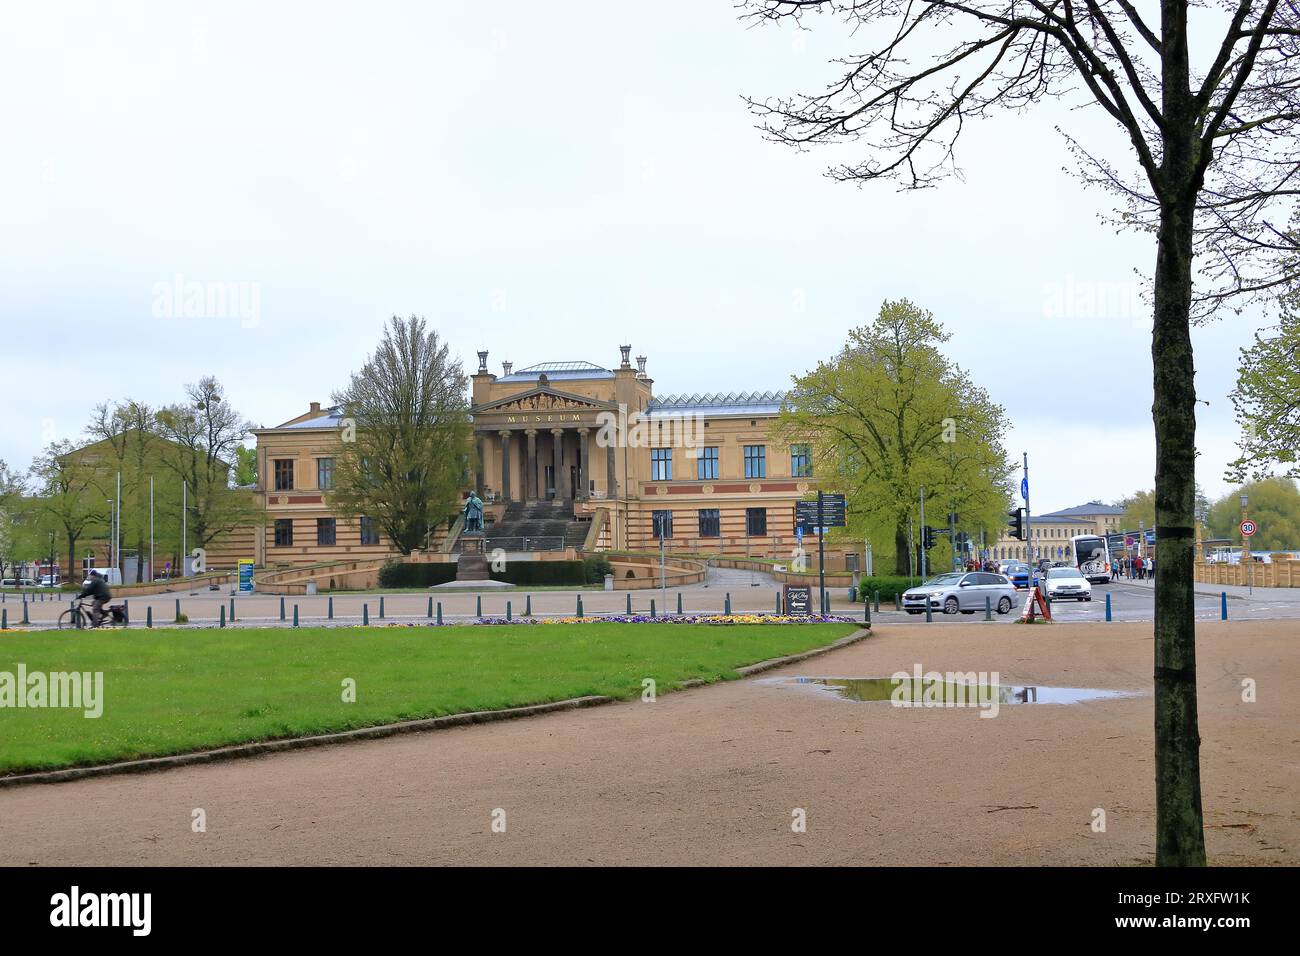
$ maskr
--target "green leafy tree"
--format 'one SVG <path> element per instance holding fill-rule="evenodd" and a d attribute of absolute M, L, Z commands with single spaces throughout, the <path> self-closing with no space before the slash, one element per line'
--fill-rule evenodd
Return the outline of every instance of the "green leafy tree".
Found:
<path fill-rule="evenodd" d="M 454 511 L 468 476 L 467 454 L 471 436 L 466 376 L 460 363 L 450 357 L 448 348 L 420 317 L 392 317 L 380 343 L 361 370 L 352 375 L 348 387 L 333 396 L 348 421 L 336 464 L 334 504 L 342 513 L 373 518 L 398 551 L 404 555 L 423 545 L 430 530 Z"/>
<path fill-rule="evenodd" d="M 156 416 L 160 436 L 167 440 L 163 447 L 163 462 L 184 486 L 189 543 L 206 549 L 217 537 L 258 520 L 259 510 L 248 492 L 233 487 L 231 477 L 237 454 L 252 427 L 227 400 L 220 384 L 214 377 L 206 377 L 186 387 L 186 400 L 161 409 Z"/>
<path fill-rule="evenodd" d="M 910 574 L 911 531 L 919 540 L 918 506 L 921 487 L 928 489 L 927 524 L 946 528 L 948 511 L 957 510 L 963 530 L 995 534 L 1006 506 L 1010 470 L 1002 443 L 1006 428 L 1004 411 L 938 350 L 951 337 L 930 313 L 905 300 L 884 302 L 873 324 L 851 330 L 846 345 L 837 355 L 796 379 L 774 428 L 780 440 L 811 444 L 815 472 L 825 490 L 844 491 L 849 511 L 848 537 L 880 541 L 882 554 L 894 553 L 895 574 Z"/>
<path fill-rule="evenodd" d="M 1278 476 L 1247 484 L 1239 491 L 1230 492 L 1214 502 L 1210 508 L 1207 523 L 1210 534 L 1218 538 L 1227 538 L 1240 544 L 1241 536 L 1239 528 L 1241 519 L 1240 493 L 1248 495 L 1248 515 L 1256 524 L 1258 530 L 1250 540 L 1249 546 L 1252 552 L 1300 550 L 1300 492 L 1294 479 Z"/>
<path fill-rule="evenodd" d="M 116 495 L 117 475 L 121 476 L 120 534 L 123 545 L 133 547 L 141 559 L 136 566 L 136 582 L 144 580 L 144 559 L 148 557 L 152 541 L 156 560 L 159 542 L 173 543 L 179 535 L 181 498 L 180 479 L 168 465 L 167 439 L 162 436 L 156 412 L 146 404 L 131 400 L 97 406 L 85 431 L 94 443 L 78 452 L 82 457 L 96 462 L 100 487 L 107 498 Z"/>
<path fill-rule="evenodd" d="M 10 469 L 6 462 L 0 459 L 0 578 L 7 577 L 7 571 L 17 559 L 17 551 L 22 523 L 23 483 L 21 477 Z"/>
<path fill-rule="evenodd" d="M 255 448 L 251 448 L 240 446 L 235 449 L 235 462 L 234 481 L 235 485 L 245 487 L 256 486 L 258 481 L 257 453 Z"/>
<path fill-rule="evenodd" d="M 67 547 L 68 573 L 72 577 L 77 566 L 77 544 L 89 532 L 98 528 L 106 529 L 109 506 L 100 487 L 101 476 L 97 467 L 77 454 L 78 450 L 71 442 L 64 440 L 51 443 L 34 462 L 30 473 L 37 499 L 36 512 L 48 525 L 57 529 Z"/>
<path fill-rule="evenodd" d="M 1266 335 L 1256 333 L 1254 343 L 1242 351 L 1237 383 L 1231 397 L 1243 434 L 1239 444 L 1242 455 L 1228 466 L 1226 479 L 1235 483 L 1267 477 L 1274 466 L 1281 465 L 1286 476 L 1300 477 L 1300 359 L 1300 294 L 1290 296 L 1279 324 Z"/>

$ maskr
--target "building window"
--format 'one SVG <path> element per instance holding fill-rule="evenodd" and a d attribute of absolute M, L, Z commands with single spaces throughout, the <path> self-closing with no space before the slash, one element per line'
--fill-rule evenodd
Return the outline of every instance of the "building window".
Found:
<path fill-rule="evenodd" d="M 292 519 L 276 519 L 274 523 L 274 547 L 291 547 L 293 544 L 293 523 Z"/>
<path fill-rule="evenodd" d="M 765 445 L 744 445 L 744 478 L 766 478 Z"/>
<path fill-rule="evenodd" d="M 334 466 L 335 460 L 332 458 L 321 458 L 317 459 L 318 472 L 318 489 L 323 490 L 331 490 L 334 486 Z"/>
<path fill-rule="evenodd" d="M 699 532 L 699 538 L 715 538 L 720 537 L 720 509 L 702 509 L 698 510 Z"/>
<path fill-rule="evenodd" d="M 378 529 L 374 519 L 367 517 L 360 518 L 360 540 L 362 545 L 378 545 L 380 542 Z"/>
<path fill-rule="evenodd" d="M 274 459 L 274 490 L 279 491 L 293 490 L 294 485 L 294 461 L 290 459 Z"/>
<path fill-rule="evenodd" d="M 336 544 L 336 519 L 332 518 L 318 518 L 316 523 L 317 525 L 317 544 L 320 546 L 332 546 Z"/>
<path fill-rule="evenodd" d="M 697 480 L 716 480 L 718 476 L 718 465 L 719 459 L 717 446 L 700 447 L 697 459 Z"/>
<path fill-rule="evenodd" d="M 807 444 L 798 444 L 791 447 L 791 471 L 792 477 L 804 477 L 812 475 L 811 447 Z"/>
<path fill-rule="evenodd" d="M 746 534 L 751 537 L 766 536 L 767 531 L 766 508 L 746 508 Z"/>
<path fill-rule="evenodd" d="M 652 530 L 653 536 L 656 540 L 673 538 L 672 515 L 672 510 L 654 510 L 652 514 Z"/>
<path fill-rule="evenodd" d="M 672 453 L 670 448 L 653 448 L 651 452 L 651 462 L 652 468 L 651 479 L 655 481 L 667 481 L 672 479 Z"/>

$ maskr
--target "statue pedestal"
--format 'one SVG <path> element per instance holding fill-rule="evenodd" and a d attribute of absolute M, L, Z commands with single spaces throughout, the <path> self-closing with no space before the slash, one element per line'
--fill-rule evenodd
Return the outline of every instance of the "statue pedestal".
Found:
<path fill-rule="evenodd" d="M 490 579 L 490 568 L 484 552 L 484 540 L 481 532 L 473 532 L 460 536 L 461 550 L 458 561 L 456 581 L 485 581 Z"/>

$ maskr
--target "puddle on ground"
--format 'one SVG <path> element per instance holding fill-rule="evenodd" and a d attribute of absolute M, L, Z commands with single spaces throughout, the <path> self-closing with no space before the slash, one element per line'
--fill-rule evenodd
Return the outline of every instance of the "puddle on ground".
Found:
<path fill-rule="evenodd" d="M 789 677 L 760 679 L 758 683 L 793 686 L 806 686 L 844 700 L 867 702 L 893 701 L 920 704 L 959 701 L 971 705 L 1040 703 L 1045 704 L 1074 704 L 1093 700 L 1114 699 L 1137 696 L 1131 692 L 1091 688 L 1077 688 L 979 683 L 943 680 L 872 678 Z"/>

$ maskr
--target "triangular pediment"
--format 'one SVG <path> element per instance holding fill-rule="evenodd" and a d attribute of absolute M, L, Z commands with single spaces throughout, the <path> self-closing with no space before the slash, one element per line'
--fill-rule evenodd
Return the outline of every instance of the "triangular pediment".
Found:
<path fill-rule="evenodd" d="M 602 402 L 585 396 L 581 396 L 546 387 L 539 387 L 473 407 L 472 412 L 478 414 L 497 412 L 508 412 L 595 411 L 612 409 L 616 406 L 611 402 Z"/>

